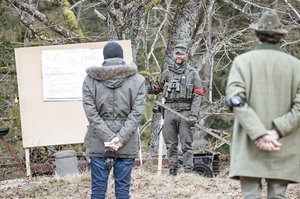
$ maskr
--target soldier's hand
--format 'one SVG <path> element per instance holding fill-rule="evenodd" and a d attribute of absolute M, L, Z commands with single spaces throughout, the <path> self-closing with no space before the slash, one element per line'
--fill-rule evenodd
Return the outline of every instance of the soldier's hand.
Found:
<path fill-rule="evenodd" d="M 146 87 L 145 85 L 146 91 L 148 94 L 152 92 L 152 86 L 150 82 L 148 85 L 147 83 Z"/>
<path fill-rule="evenodd" d="M 195 127 L 193 126 L 197 123 L 198 117 L 194 115 L 190 115 L 188 119 L 188 124 L 193 127 Z"/>
<path fill-rule="evenodd" d="M 161 110 L 159 106 L 155 105 L 154 107 L 153 105 L 152 111 L 153 113 L 157 113 L 161 112 Z"/>
<path fill-rule="evenodd" d="M 145 86 L 146 92 L 147 93 L 151 92 L 150 91 L 150 88 L 149 87 L 151 86 L 147 85 Z"/>

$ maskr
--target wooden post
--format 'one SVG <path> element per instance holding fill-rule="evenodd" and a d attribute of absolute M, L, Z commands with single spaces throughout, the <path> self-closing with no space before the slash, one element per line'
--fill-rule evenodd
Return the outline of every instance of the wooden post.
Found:
<path fill-rule="evenodd" d="M 159 144 L 158 159 L 158 174 L 161 174 L 162 172 L 162 160 L 163 146 L 164 142 L 163 138 L 162 131 L 160 131 L 159 140 Z M 162 129 L 164 122 L 163 116 L 161 113 L 160 128 L 161 129 Z M 164 98 L 162 98 L 162 104 L 164 104 Z"/>
<path fill-rule="evenodd" d="M 25 148 L 25 155 L 26 167 L 26 171 L 27 177 L 31 177 L 31 173 L 30 162 L 30 155 L 29 148 Z"/>
<path fill-rule="evenodd" d="M 139 142 L 139 153 L 140 165 L 141 167 L 143 163 L 142 154 L 142 146 L 141 142 L 142 144 L 141 139 L 140 130 L 138 126 L 137 132 L 138 130 Z"/>

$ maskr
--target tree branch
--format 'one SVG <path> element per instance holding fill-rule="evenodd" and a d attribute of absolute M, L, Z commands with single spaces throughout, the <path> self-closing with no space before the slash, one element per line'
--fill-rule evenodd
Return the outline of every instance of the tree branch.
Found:
<path fill-rule="evenodd" d="M 70 31 L 56 25 L 47 18 L 46 15 L 45 15 L 29 5 L 25 3 L 23 3 L 17 0 L 4 0 L 11 4 L 20 9 L 32 15 L 46 26 L 55 32 L 64 37 L 77 42 L 83 42 L 83 39 L 78 36 L 78 35 Z M 22 16 L 20 13 L 20 17 L 22 18 Z"/>
<path fill-rule="evenodd" d="M 293 11 L 297 16 L 299 19 L 300 21 L 300 15 L 294 7 L 286 0 L 283 1 L 293 10 Z"/>

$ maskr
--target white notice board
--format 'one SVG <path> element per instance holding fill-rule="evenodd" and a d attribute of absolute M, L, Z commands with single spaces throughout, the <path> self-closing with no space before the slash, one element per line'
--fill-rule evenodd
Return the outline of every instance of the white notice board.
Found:
<path fill-rule="evenodd" d="M 82 106 L 81 95 L 82 82 L 85 76 L 85 68 L 87 67 L 101 64 L 103 59 L 102 50 L 104 46 L 107 42 L 96 42 L 94 43 L 87 43 L 38 47 L 16 48 L 15 50 L 20 106 L 23 146 L 25 148 L 41 146 L 58 145 L 83 143 L 88 123 Z M 129 40 L 117 41 L 122 46 L 124 54 L 124 59 L 126 63 L 132 63 L 132 55 L 131 44 Z"/>

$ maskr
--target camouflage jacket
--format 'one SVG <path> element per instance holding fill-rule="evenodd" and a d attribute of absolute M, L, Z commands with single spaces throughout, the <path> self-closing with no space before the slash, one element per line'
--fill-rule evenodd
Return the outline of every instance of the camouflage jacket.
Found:
<path fill-rule="evenodd" d="M 201 80 L 196 70 L 190 67 L 185 64 L 185 65 L 177 69 L 173 66 L 168 67 L 158 78 L 156 82 L 151 85 L 150 93 L 157 94 L 162 92 L 163 96 L 165 99 L 165 104 L 178 111 L 191 110 L 191 115 L 198 116 L 199 111 L 202 97 L 204 93 L 202 87 Z"/>

